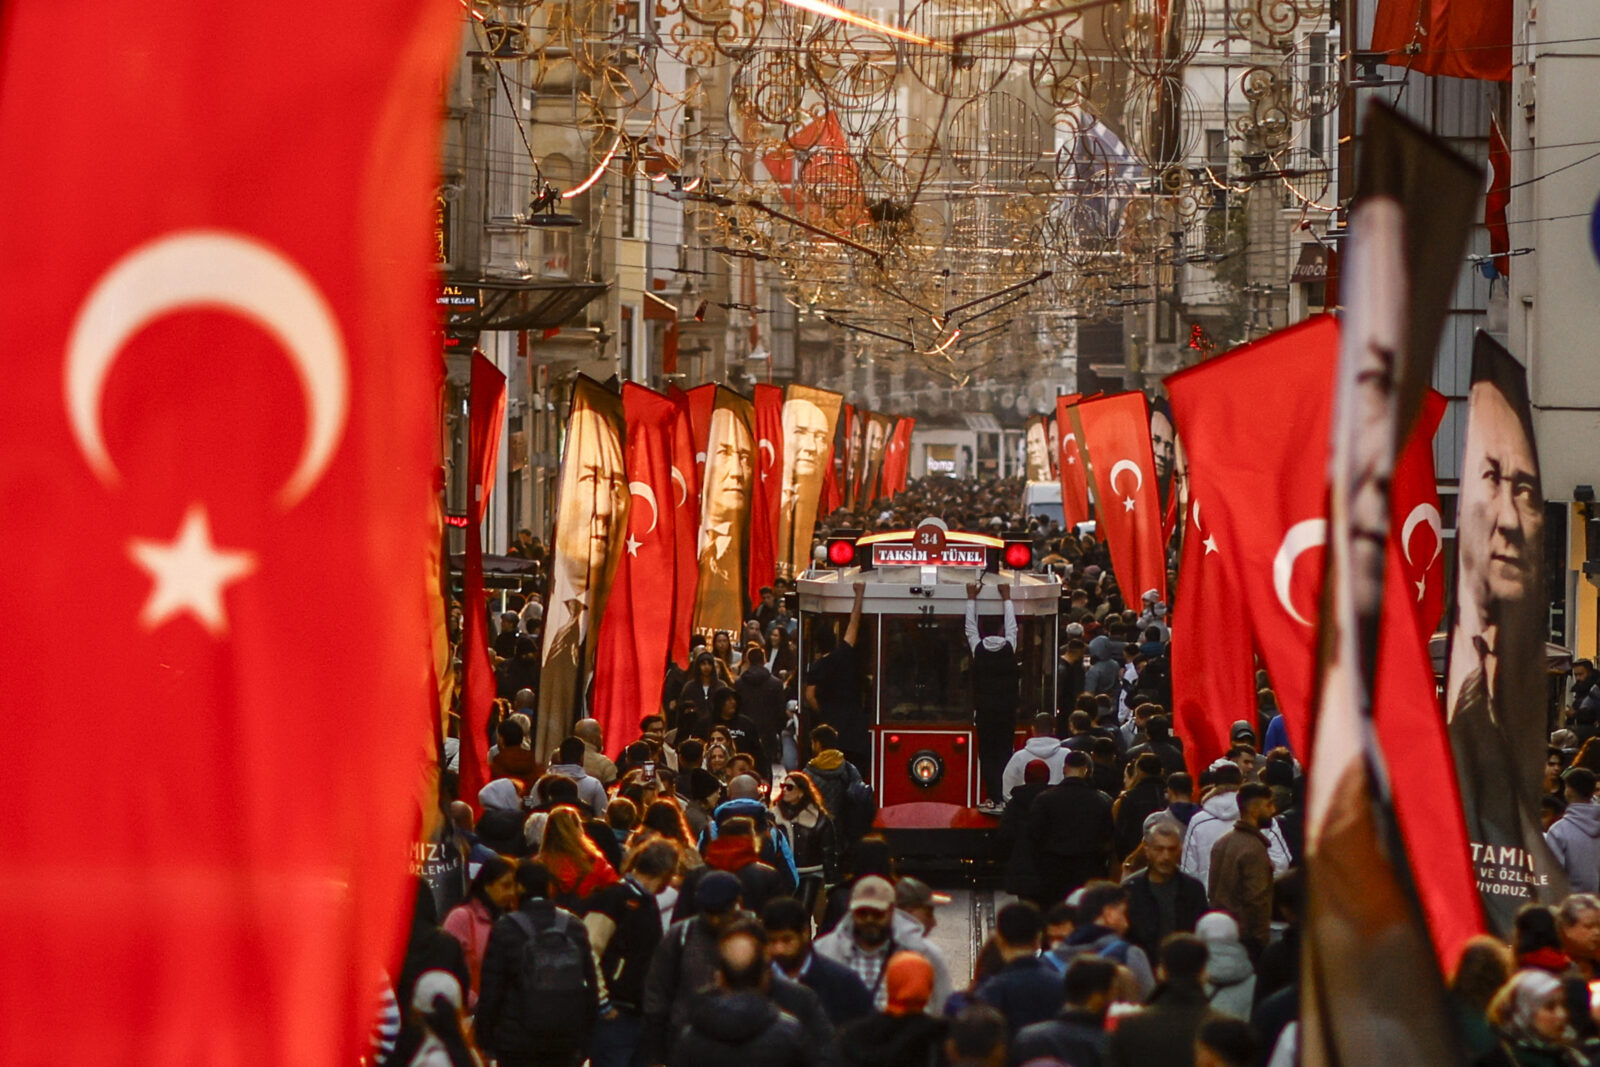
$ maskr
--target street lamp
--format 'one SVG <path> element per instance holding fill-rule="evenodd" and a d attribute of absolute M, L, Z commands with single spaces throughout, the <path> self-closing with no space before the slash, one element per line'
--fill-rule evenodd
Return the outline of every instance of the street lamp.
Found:
<path fill-rule="evenodd" d="M 536 4 L 519 0 L 492 1 L 486 5 L 491 13 L 484 21 L 484 30 L 488 40 L 490 57 L 496 60 L 511 60 L 524 58 L 528 55 L 527 40 L 529 18 Z"/>

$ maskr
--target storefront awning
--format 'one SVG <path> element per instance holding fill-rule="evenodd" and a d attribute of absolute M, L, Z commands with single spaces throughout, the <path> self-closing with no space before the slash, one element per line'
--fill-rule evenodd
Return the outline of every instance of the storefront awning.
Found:
<path fill-rule="evenodd" d="M 570 322 L 592 301 L 606 292 L 609 285 L 597 282 L 557 282 L 538 280 L 471 279 L 450 279 L 449 284 L 457 290 L 468 292 L 476 291 L 478 297 L 476 309 L 459 305 L 450 308 L 450 327 L 454 330 L 486 331 L 501 330 L 546 330 L 559 328 Z"/>

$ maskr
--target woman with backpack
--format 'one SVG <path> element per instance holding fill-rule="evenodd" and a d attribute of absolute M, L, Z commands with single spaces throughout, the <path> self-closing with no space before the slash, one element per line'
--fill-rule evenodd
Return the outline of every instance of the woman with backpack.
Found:
<path fill-rule="evenodd" d="M 482 863 L 472 881 L 467 900 L 450 911 L 441 925 L 461 944 L 468 966 L 470 981 L 467 1004 L 470 1009 L 475 1005 L 480 990 L 482 961 L 491 930 L 500 916 L 517 908 L 517 890 L 513 863 L 496 853 Z"/>
<path fill-rule="evenodd" d="M 618 873 L 585 831 L 582 818 L 576 808 L 563 805 L 551 811 L 545 829 L 537 859 L 550 873 L 550 898 L 560 906 L 581 914 L 584 910 L 583 902 L 595 892 L 621 881 Z"/>
<path fill-rule="evenodd" d="M 789 837 L 799 882 L 796 895 L 809 910 L 813 912 L 824 889 L 837 884 L 839 877 L 839 842 L 834 823 L 811 779 L 801 771 L 786 775 L 772 808 L 775 822 Z"/>

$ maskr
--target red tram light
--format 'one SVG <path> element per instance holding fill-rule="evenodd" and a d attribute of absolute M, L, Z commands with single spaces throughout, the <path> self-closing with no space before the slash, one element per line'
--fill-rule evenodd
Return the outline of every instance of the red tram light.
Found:
<path fill-rule="evenodd" d="M 855 557 L 855 546 L 852 541 L 842 540 L 834 540 L 828 544 L 828 553 L 829 561 L 835 566 L 841 567 L 846 566 L 853 562 Z"/>
<path fill-rule="evenodd" d="M 1024 541 L 1011 541 L 1004 546 L 1003 557 L 1006 566 L 1014 570 L 1024 570 L 1030 568 L 1033 563 L 1033 550 L 1030 542 Z"/>

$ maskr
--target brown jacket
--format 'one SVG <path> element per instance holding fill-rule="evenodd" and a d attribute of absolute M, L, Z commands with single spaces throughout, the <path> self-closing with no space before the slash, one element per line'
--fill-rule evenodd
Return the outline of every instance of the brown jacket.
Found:
<path fill-rule="evenodd" d="M 1241 820 L 1235 823 L 1233 830 L 1219 838 L 1211 851 L 1208 894 L 1211 907 L 1225 909 L 1237 918 L 1242 940 L 1258 952 L 1267 945 L 1270 938 L 1274 875 L 1266 839 L 1260 830 Z"/>

